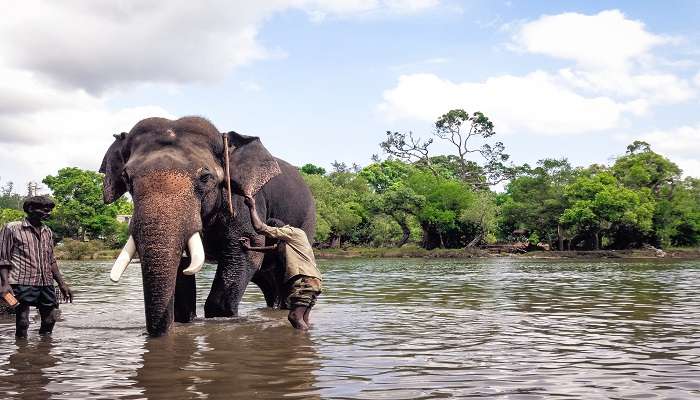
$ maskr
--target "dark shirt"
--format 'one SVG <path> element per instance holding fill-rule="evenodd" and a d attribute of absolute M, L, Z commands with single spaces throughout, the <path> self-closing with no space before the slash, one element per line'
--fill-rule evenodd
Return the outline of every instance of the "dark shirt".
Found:
<path fill-rule="evenodd" d="M 28 220 L 10 222 L 0 229 L 0 266 L 10 266 L 9 283 L 14 284 L 37 286 L 48 286 L 53 285 L 53 278 L 52 267 L 56 262 L 53 251 L 53 234 L 50 228 L 44 225 L 39 228 L 32 226 Z"/>

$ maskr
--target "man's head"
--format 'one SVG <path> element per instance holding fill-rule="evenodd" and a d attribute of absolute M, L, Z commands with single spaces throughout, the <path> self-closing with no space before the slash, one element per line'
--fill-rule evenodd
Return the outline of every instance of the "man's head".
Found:
<path fill-rule="evenodd" d="M 273 227 L 277 227 L 277 228 L 285 226 L 286 224 L 282 221 L 278 219 L 274 218 L 270 218 L 266 220 L 266 225 Z"/>
<path fill-rule="evenodd" d="M 39 220 L 45 220 L 49 218 L 52 211 L 55 206 L 55 204 L 53 200 L 47 196 L 33 196 L 25 200 L 23 204 L 23 209 L 27 214 L 29 218 L 33 218 Z"/>

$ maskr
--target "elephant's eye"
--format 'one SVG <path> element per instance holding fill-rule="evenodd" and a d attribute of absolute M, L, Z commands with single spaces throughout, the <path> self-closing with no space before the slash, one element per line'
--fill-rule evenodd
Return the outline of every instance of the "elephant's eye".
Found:
<path fill-rule="evenodd" d="M 200 182 L 204 183 L 208 183 L 209 181 L 213 179 L 213 175 L 211 173 L 208 169 L 203 169 L 200 173 L 199 178 Z"/>

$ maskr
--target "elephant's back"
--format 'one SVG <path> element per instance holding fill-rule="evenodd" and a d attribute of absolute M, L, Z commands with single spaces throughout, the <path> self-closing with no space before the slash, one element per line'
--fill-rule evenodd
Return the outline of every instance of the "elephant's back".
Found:
<path fill-rule="evenodd" d="M 311 191 L 296 167 L 281 159 L 276 159 L 279 165 L 281 173 L 270 180 L 262 189 L 265 196 L 267 207 L 267 217 L 280 219 L 286 223 L 300 228 L 304 230 L 312 243 L 315 234 L 316 220 L 316 213 L 314 200 Z"/>

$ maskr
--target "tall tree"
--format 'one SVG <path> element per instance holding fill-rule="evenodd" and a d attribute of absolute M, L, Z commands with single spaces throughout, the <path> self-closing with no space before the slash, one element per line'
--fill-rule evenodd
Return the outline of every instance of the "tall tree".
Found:
<path fill-rule="evenodd" d="M 508 154 L 504 153 L 505 148 L 502 142 L 484 143 L 480 146 L 473 144 L 477 140 L 486 141 L 496 134 L 494 130 L 494 125 L 481 111 L 470 114 L 461 109 L 454 109 L 444 114 L 436 121 L 433 136 L 451 144 L 457 153 L 446 160 L 456 164 L 453 168 L 458 178 L 473 188 L 483 189 L 513 177 L 517 171 L 516 167 L 505 164 L 509 158 Z M 439 173 L 429 149 L 433 142 L 433 138 L 423 139 L 419 137 L 414 137 L 412 132 L 405 133 L 386 131 L 387 138 L 379 145 L 385 152 L 407 162 L 414 162 L 425 167 L 436 175 Z M 470 158 L 475 156 L 481 163 L 475 161 Z"/>

